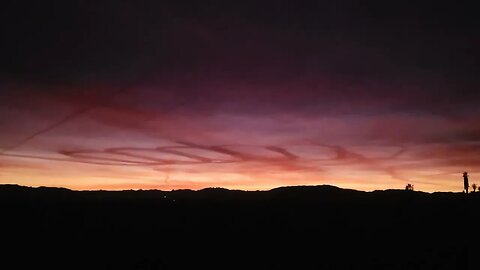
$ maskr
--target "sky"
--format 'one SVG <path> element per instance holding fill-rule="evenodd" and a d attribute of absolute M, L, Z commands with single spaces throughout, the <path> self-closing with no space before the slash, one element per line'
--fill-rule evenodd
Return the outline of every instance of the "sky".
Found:
<path fill-rule="evenodd" d="M 462 172 L 469 171 L 470 183 L 480 184 L 480 81 L 478 64 L 480 60 L 480 21 L 473 7 L 459 1 L 444 3 L 440 1 L 218 1 L 7 1 L 0 7 L 0 28 L 2 35 L 0 53 L 0 183 L 63 187 L 80 190 L 162 189 L 199 189 L 210 187 L 249 190 L 265 190 L 281 186 L 326 184 L 360 190 L 403 189 L 408 182 L 421 191 L 462 191 L 463 185 Z"/>

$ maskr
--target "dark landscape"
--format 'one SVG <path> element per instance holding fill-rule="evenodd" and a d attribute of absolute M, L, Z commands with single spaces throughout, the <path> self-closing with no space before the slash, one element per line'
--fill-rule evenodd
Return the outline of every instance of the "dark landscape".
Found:
<path fill-rule="evenodd" d="M 33 1 L 3 0 L 0 5 L 0 270 L 49 270 L 240 269 L 244 270 L 379 269 L 431 270 L 480 269 L 480 75 L 480 15 L 474 1 L 236 0 L 103 0 Z"/>
<path fill-rule="evenodd" d="M 183 190 L 72 191 L 67 189 L 42 187 L 34 188 L 15 185 L 1 185 L 0 190 L 2 245 L 5 249 L 2 255 L 2 265 L 12 263 L 15 267 L 3 269 L 27 269 L 32 266 L 37 269 L 235 269 L 475 269 L 479 262 L 478 251 L 480 193 L 429 193 L 401 190 L 391 190 L 367 192 L 337 188 L 333 186 L 297 186 L 276 188 L 268 191 L 244 191 L 210 188 L 197 191 Z M 22 259 L 13 259 L 20 255 Z"/>

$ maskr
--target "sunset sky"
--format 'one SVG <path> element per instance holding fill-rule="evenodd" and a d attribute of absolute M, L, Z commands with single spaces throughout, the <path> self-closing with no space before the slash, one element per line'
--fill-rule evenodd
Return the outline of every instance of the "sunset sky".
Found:
<path fill-rule="evenodd" d="M 480 53 L 479 16 L 474 8 L 455 1 L 445 5 L 435 1 L 370 1 L 111 1 L 4 1 L 0 10 L 0 27 L 2 35 L 0 56 L 0 183 L 85 189 L 198 189 L 209 187 L 250 190 L 264 190 L 280 186 L 329 184 L 358 190 L 403 189 L 408 182 L 421 191 L 461 191 L 463 187 L 462 171 L 469 171 L 471 183 L 480 184 Z"/>

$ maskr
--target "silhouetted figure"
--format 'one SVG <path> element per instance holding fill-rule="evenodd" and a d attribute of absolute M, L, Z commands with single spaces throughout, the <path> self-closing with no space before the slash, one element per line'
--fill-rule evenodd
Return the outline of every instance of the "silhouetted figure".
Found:
<path fill-rule="evenodd" d="M 469 182 L 468 177 L 468 173 L 466 172 L 463 173 L 464 183 L 464 189 L 466 194 L 468 194 Z"/>
<path fill-rule="evenodd" d="M 476 184 L 472 184 L 473 192 L 476 192 L 477 186 Z"/>

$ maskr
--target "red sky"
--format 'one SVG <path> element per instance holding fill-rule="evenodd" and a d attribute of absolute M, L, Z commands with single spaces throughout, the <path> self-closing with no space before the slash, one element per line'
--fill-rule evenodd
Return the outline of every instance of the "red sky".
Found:
<path fill-rule="evenodd" d="M 40 94 L 29 100 L 24 99 L 25 95 L 32 96 L 30 88 L 17 89 L 1 109 L 3 129 L 0 139 L 3 145 L 0 161 L 1 169 L 0 178 L 3 183 L 15 183 L 34 186 L 62 186 L 75 189 L 140 189 L 154 188 L 166 190 L 184 188 L 197 189 L 210 186 L 253 190 L 288 185 L 334 184 L 343 187 L 365 190 L 403 188 L 406 183 L 413 183 L 418 190 L 430 191 L 443 190 L 457 190 L 461 182 L 461 171 L 468 170 L 474 177 L 479 167 L 478 143 L 470 141 L 454 141 L 466 133 L 476 134 L 475 119 L 449 117 L 435 115 L 394 112 L 371 113 L 353 101 L 348 107 L 315 112 L 287 108 L 298 96 L 284 98 L 274 97 L 260 101 L 256 93 L 245 90 L 241 95 L 233 97 L 210 97 L 207 90 L 204 98 L 183 103 L 181 98 L 158 94 L 157 89 L 172 87 L 178 84 L 145 87 L 132 87 L 118 91 L 115 87 L 98 86 L 94 92 L 103 94 L 96 96 L 44 96 Z M 202 89 L 227 86 L 217 82 L 203 81 Z M 166 108 L 155 105 L 173 101 L 176 107 Z M 247 107 L 235 108 L 235 104 L 252 104 L 252 109 Z M 225 99 L 211 103 L 214 98 Z"/>
<path fill-rule="evenodd" d="M 392 7 L 376 3 L 359 7 L 352 1 L 323 5 L 311 0 L 294 4 L 284 1 L 221 3 L 191 3 L 185 6 L 174 1 L 146 1 L 142 4 L 125 1 L 100 1 L 96 4 L 79 1 L 50 6 L 32 1 L 31 5 L 8 4 L 1 15 L 6 36 L 0 69 L 0 182 L 34 186 L 60 186 L 75 189 L 163 189 L 218 187 L 252 190 L 273 188 L 278 186 L 327 184 L 362 190 L 402 188 L 409 182 L 422 191 L 462 191 L 462 171 L 469 171 L 472 184 L 480 177 L 480 115 L 477 89 L 480 84 L 475 69 L 479 59 L 476 15 L 467 7 L 398 4 Z"/>

